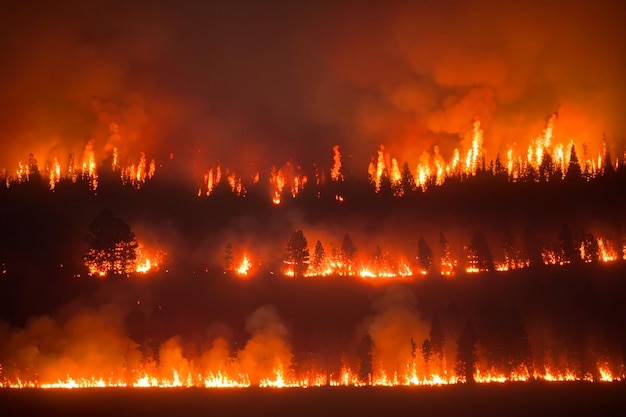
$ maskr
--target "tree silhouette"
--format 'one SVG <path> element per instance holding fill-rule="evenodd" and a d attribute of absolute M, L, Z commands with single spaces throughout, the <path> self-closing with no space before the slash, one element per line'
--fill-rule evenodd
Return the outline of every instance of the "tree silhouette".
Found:
<path fill-rule="evenodd" d="M 502 164 L 501 159 L 500 153 L 497 153 L 495 161 L 493 165 L 493 175 L 497 177 L 500 177 L 506 179 L 508 174 L 507 169 L 507 167 Z"/>
<path fill-rule="evenodd" d="M 576 246 L 571 232 L 569 227 L 567 223 L 563 223 L 562 227 L 559 233 L 558 240 L 559 238 L 559 246 L 562 262 L 567 263 L 575 263 L 580 261 L 580 253 Z"/>
<path fill-rule="evenodd" d="M 33 153 L 29 153 L 28 164 L 28 174 L 30 179 L 33 180 L 37 180 L 35 181 L 41 180 L 41 174 L 39 168 L 37 159 L 35 158 Z"/>
<path fill-rule="evenodd" d="M 437 312 L 435 312 L 432 319 L 430 333 L 429 332 L 430 340 L 431 355 L 438 361 L 438 368 L 437 370 L 439 374 L 443 374 L 445 371 L 445 360 L 444 337 L 443 329 L 440 321 Z"/>
<path fill-rule="evenodd" d="M 603 171 L 603 176 L 607 178 L 612 178 L 615 174 L 616 173 L 609 150 L 607 149 L 605 152 L 604 158 Z M 606 147 L 606 138 L 603 134 L 603 142 Z"/>
<path fill-rule="evenodd" d="M 376 268 L 380 271 L 384 266 L 385 261 L 383 253 L 381 248 L 377 244 L 374 257 Z"/>
<path fill-rule="evenodd" d="M 540 182 L 551 182 L 552 178 L 554 174 L 554 164 L 551 156 L 548 149 L 544 149 L 543 159 L 539 167 L 538 177 Z"/>
<path fill-rule="evenodd" d="M 432 353 L 438 355 L 439 360 L 442 360 L 444 356 L 444 335 L 442 326 L 437 313 L 435 312 L 432 319 L 430 333 L 429 333 L 431 344 L 432 349 Z"/>
<path fill-rule="evenodd" d="M 471 383 L 475 382 L 475 378 L 476 364 L 478 360 L 477 349 L 476 350 L 477 336 L 472 321 L 468 320 L 457 342 L 457 351 L 455 367 L 456 376 L 465 383 Z"/>
<path fill-rule="evenodd" d="M 234 260 L 234 254 L 233 247 L 231 242 L 228 242 L 225 247 L 224 262 L 224 271 L 227 272 L 233 271 L 235 267 Z"/>
<path fill-rule="evenodd" d="M 348 233 L 346 233 L 343 238 L 340 251 L 341 258 L 343 265 L 344 270 L 344 274 L 350 273 L 354 268 L 354 263 L 357 250 L 355 246 Z"/>
<path fill-rule="evenodd" d="M 423 237 L 421 235 L 418 241 L 418 252 L 417 257 L 420 268 L 427 273 L 431 271 L 433 259 L 433 254 L 430 248 Z"/>
<path fill-rule="evenodd" d="M 513 269 L 516 267 L 517 259 L 517 254 L 514 247 L 515 243 L 514 237 L 509 228 L 507 227 L 504 232 L 502 243 L 504 256 L 506 263 L 509 269 Z"/>
<path fill-rule="evenodd" d="M 401 188 L 404 195 L 408 194 L 416 190 L 416 185 L 415 180 L 410 170 L 409 166 L 407 162 L 403 163 L 403 168 L 401 178 Z"/>
<path fill-rule="evenodd" d="M 579 182 L 582 178 L 582 173 L 581 169 L 576 152 L 574 143 L 572 145 L 570 151 L 570 159 L 568 167 L 565 176 L 565 180 L 571 182 Z"/>
<path fill-rule="evenodd" d="M 136 268 L 136 250 L 138 246 L 135 236 L 130 227 L 121 218 L 115 218 L 110 210 L 104 208 L 95 218 L 92 222 L 89 228 L 91 234 L 86 236 L 86 240 L 89 244 L 90 248 L 87 254 L 83 256 L 83 261 L 89 270 L 90 274 L 96 274 L 102 276 L 117 274 L 128 274 L 134 272 Z"/>
<path fill-rule="evenodd" d="M 431 343 L 429 339 L 425 339 L 422 344 L 420 349 L 425 363 L 428 366 L 431 357 L 432 351 L 432 347 Z"/>
<path fill-rule="evenodd" d="M 320 240 L 317 240 L 314 250 L 313 258 L 311 264 L 314 271 L 319 274 L 323 271 L 321 271 L 325 261 L 326 255 L 325 251 Z"/>
<path fill-rule="evenodd" d="M 443 275 L 451 275 L 453 267 L 451 255 L 449 247 L 448 242 L 443 232 L 440 232 L 439 236 L 440 258 L 440 273 Z"/>
<path fill-rule="evenodd" d="M 375 344 L 369 333 L 363 336 L 357 348 L 357 353 L 358 369 L 360 380 L 368 385 L 372 385 L 373 365 L 373 360 Z"/>
<path fill-rule="evenodd" d="M 488 245 L 486 236 L 481 231 L 475 231 L 472 236 L 468 250 L 468 261 L 470 268 L 474 268 L 478 271 L 494 271 L 494 266 L 493 259 Z"/>
<path fill-rule="evenodd" d="M 488 302 L 483 304 L 480 309 L 480 317 L 478 329 L 479 342 L 484 353 L 489 370 L 502 373 L 509 377 L 514 373 L 527 371 L 531 376 L 533 370 L 531 352 L 523 317 L 520 311 L 516 307 Z"/>
<path fill-rule="evenodd" d="M 310 261 L 309 251 L 307 241 L 302 231 L 303 230 L 296 230 L 291 236 L 287 244 L 285 253 L 284 262 L 293 267 L 294 277 L 299 277 L 303 275 L 307 268 Z"/>

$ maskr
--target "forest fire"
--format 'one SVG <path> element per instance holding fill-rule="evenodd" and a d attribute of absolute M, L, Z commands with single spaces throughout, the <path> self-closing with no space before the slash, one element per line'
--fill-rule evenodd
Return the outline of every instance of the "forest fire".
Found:
<path fill-rule="evenodd" d="M 85 146 L 81 165 L 77 167 L 74 155 L 70 154 L 66 166 L 63 167 L 56 156 L 46 163 L 42 170 L 34 155 L 30 154 L 27 165 L 20 162 L 14 175 L 6 174 L 4 176 L 6 187 L 16 184 L 31 181 L 33 176 L 40 177 L 48 183 L 50 191 L 54 191 L 60 181 L 65 180 L 75 183 L 79 177 L 87 182 L 91 190 L 95 191 L 98 187 L 98 171 L 102 169 L 98 162 L 94 149 L 94 141 L 90 140 Z M 112 159 L 111 172 L 119 176 L 122 184 L 129 184 L 136 188 L 140 188 L 146 181 L 153 178 L 156 170 L 156 163 L 154 159 L 148 162 L 144 153 L 140 154 L 139 161 L 122 167 L 118 164 L 117 147 L 109 154 L 103 159 Z"/>
<path fill-rule="evenodd" d="M 414 364 L 407 364 L 407 373 L 389 375 L 383 370 L 363 376 L 351 368 L 344 366 L 336 374 L 325 371 L 307 371 L 301 375 L 295 375 L 291 372 L 286 372 L 282 364 L 271 370 L 268 375 L 258 380 L 256 384 L 251 383 L 250 375 L 243 369 L 231 376 L 221 369 L 201 371 L 186 363 L 181 369 L 160 370 L 152 374 L 139 370 L 125 370 L 124 376 L 106 372 L 107 377 L 83 377 L 75 378 L 70 375 L 49 381 L 39 379 L 27 380 L 18 378 L 14 379 L 5 374 L 0 382 L 0 387 L 17 389 L 22 388 L 64 389 L 122 387 L 147 388 L 151 387 L 166 388 L 247 388 L 253 386 L 264 388 L 300 388 L 329 386 L 333 387 L 350 386 L 424 386 L 456 384 L 464 382 L 464 378 L 454 374 L 446 376 L 418 372 Z M 579 377 L 572 371 L 555 372 L 546 368 L 543 373 L 513 373 L 508 375 L 477 370 L 474 376 L 474 381 L 480 384 L 535 381 L 558 382 L 574 381 L 603 382 L 617 382 L 623 379 L 624 375 L 615 375 L 599 364 L 597 371 L 599 376 L 596 381 L 590 373 Z M 97 369 L 90 369 L 91 375 L 103 375 Z M 128 375 L 136 375 L 135 379 L 129 379 Z"/>
<path fill-rule="evenodd" d="M 251 270 L 252 264 L 248 258 L 248 254 L 244 254 L 242 259 L 237 269 L 237 274 L 241 276 L 247 276 Z"/>
<path fill-rule="evenodd" d="M 453 258 L 448 248 L 443 247 L 438 265 L 434 261 L 432 252 L 425 241 L 421 239 L 422 254 L 415 256 L 401 252 L 391 253 L 387 251 L 383 253 L 379 246 L 371 257 L 361 254 L 357 255 L 356 248 L 348 236 L 338 251 L 331 243 L 332 253 L 326 253 L 323 245 L 319 240 L 309 256 L 309 249 L 303 232 L 299 244 L 294 250 L 292 240 L 288 245 L 283 274 L 288 277 L 302 276 L 307 277 L 358 277 L 371 279 L 410 278 L 418 279 L 437 271 L 441 276 L 453 277 L 462 265 L 464 272 L 470 274 L 489 272 L 505 273 L 511 271 L 527 268 L 531 265 L 531 260 L 515 249 L 511 242 L 502 249 L 504 253 L 502 259 L 493 259 L 484 237 L 477 241 L 475 235 L 458 258 Z M 548 242 L 541 252 L 542 263 L 547 266 L 552 265 L 562 266 L 577 262 L 588 263 L 610 263 L 619 259 L 613 244 L 605 238 L 597 238 L 588 233 L 576 248 L 574 240 L 570 235 L 568 242 L 572 246 L 572 250 L 554 243 Z M 300 265 L 301 272 L 296 275 L 294 265 Z M 406 262 L 410 258 L 415 258 L 415 262 Z"/>
<path fill-rule="evenodd" d="M 530 140 L 526 150 L 516 144 L 506 145 L 505 158 L 499 153 L 487 155 L 485 148 L 485 133 L 478 118 L 474 121 L 471 133 L 471 142 L 467 149 L 455 148 L 447 163 L 437 145 L 430 154 L 424 149 L 415 164 L 407 161 L 402 164 L 397 158 L 391 156 L 382 144 L 370 162 L 367 172 L 374 191 L 378 194 L 383 186 L 390 188 L 393 196 L 399 197 L 435 186 L 440 186 L 450 179 L 465 179 L 484 173 L 496 176 L 503 175 L 511 182 L 538 182 L 561 181 L 568 176 L 579 176 L 587 180 L 603 175 L 607 170 L 614 171 L 621 160 L 612 161 L 604 140 L 601 148 L 594 157 L 586 144 L 576 145 L 572 138 L 566 143 L 555 143 L 557 112 L 549 118 L 544 130 L 537 138 Z M 123 183 L 139 188 L 156 174 L 156 162 L 153 158 L 149 163 L 143 151 L 138 162 L 120 166 L 117 148 L 113 148 L 111 152 L 96 156 L 94 140 L 89 140 L 85 146 L 81 164 L 77 167 L 71 154 L 66 167 L 62 167 L 57 156 L 52 157 L 41 170 L 34 155 L 30 155 L 28 163 L 19 162 L 15 174 L 5 173 L 4 178 L 7 188 L 13 183 L 28 182 L 34 174 L 42 176 L 52 191 L 61 180 L 75 181 L 80 177 L 88 182 L 90 189 L 95 191 L 98 186 L 98 172 L 104 169 L 98 161 L 112 160 L 110 170 L 119 175 Z M 327 174 L 305 174 L 302 167 L 289 161 L 281 167 L 272 166 L 267 178 L 272 202 L 280 206 L 285 190 L 295 199 L 305 187 L 319 187 L 324 184 L 328 177 L 333 184 L 342 184 L 345 179 L 342 169 L 341 153 L 337 144 L 333 148 L 332 165 Z M 218 164 L 203 173 L 197 196 L 210 197 L 221 183 L 227 183 L 231 193 L 239 197 L 245 197 L 248 189 L 259 182 L 260 174 L 259 170 L 248 179 L 237 176 L 234 171 Z M 336 201 L 342 202 L 344 197 L 340 192 L 334 195 Z M 307 182 L 309 177 L 315 177 L 316 181 L 312 183 Z M 580 149 L 584 150 L 580 157 L 576 152 Z"/>
<path fill-rule="evenodd" d="M 213 415 L 361 416 L 433 414 L 443 415 L 620 415 L 626 395 L 626 121 L 622 114 L 626 104 L 626 26 L 618 2 L 411 2 L 361 2 L 355 7 L 328 2 L 158 2 L 139 0 L 131 2 L 41 2 L 35 5 L 12 1 L 3 8 L 0 174 L 0 402 L 3 415 Z"/>
<path fill-rule="evenodd" d="M 127 275 L 135 273 L 144 274 L 158 270 L 162 261 L 162 252 L 157 251 L 151 256 L 146 255 L 145 250 L 140 244 L 136 251 L 136 260 L 127 264 L 120 262 L 110 262 L 99 258 L 96 260 L 87 262 L 86 265 L 89 271 L 89 275 L 102 278 L 106 278 L 109 274 L 118 275 Z M 119 250 L 123 251 L 124 249 L 120 247 Z"/>

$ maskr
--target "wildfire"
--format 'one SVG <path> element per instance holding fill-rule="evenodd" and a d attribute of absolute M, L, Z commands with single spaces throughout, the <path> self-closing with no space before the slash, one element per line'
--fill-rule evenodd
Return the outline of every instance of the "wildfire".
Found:
<path fill-rule="evenodd" d="M 249 273 L 252 266 L 252 264 L 249 259 L 247 254 L 244 254 L 243 258 L 236 271 L 239 276 L 247 276 Z"/>
<path fill-rule="evenodd" d="M 437 144 L 430 151 L 424 150 L 416 156 L 417 162 L 408 160 L 403 162 L 388 152 L 382 143 L 368 166 L 369 179 L 376 193 L 389 186 L 392 196 L 401 197 L 418 190 L 424 191 L 433 186 L 442 186 L 447 180 L 455 178 L 464 180 L 482 173 L 505 176 L 511 182 L 525 181 L 542 182 L 564 179 L 571 164 L 579 165 L 582 176 L 586 180 L 603 175 L 609 161 L 605 142 L 598 154 L 593 155 L 585 144 L 576 144 L 571 138 L 564 142 L 558 142 L 557 113 L 550 116 L 543 131 L 525 147 L 514 144 L 505 145 L 504 154 L 488 155 L 484 147 L 485 135 L 480 119 L 476 117 L 467 135 L 471 139 L 464 148 L 458 147 L 453 150 L 449 159 L 445 158 Z M 33 155 L 29 159 L 28 163 L 19 162 L 16 170 L 3 176 L 7 187 L 14 183 L 28 182 L 37 172 L 49 185 L 50 190 L 54 190 L 57 184 L 65 179 L 75 182 L 79 177 L 88 182 L 90 188 L 95 191 L 99 183 L 99 173 L 108 171 L 98 163 L 110 160 L 110 170 L 119 174 L 123 183 L 139 188 L 156 174 L 156 160 L 147 158 L 146 153 L 140 153 L 139 160 L 124 165 L 120 163 L 119 147 L 106 147 L 104 154 L 97 154 L 95 140 L 91 139 L 85 145 L 81 158 L 74 160 L 74 155 L 70 155 L 67 165 L 60 164 L 58 156 L 51 156 L 41 171 Z M 233 171 L 218 164 L 201 173 L 197 196 L 211 196 L 220 184 L 227 183 L 234 196 L 245 197 L 247 187 L 259 183 L 262 177 L 267 178 L 272 202 L 280 206 L 286 191 L 295 199 L 305 187 L 317 187 L 316 196 L 321 197 L 320 189 L 329 177 L 331 185 L 344 182 L 342 158 L 339 145 L 332 147 L 332 166 L 327 174 L 320 172 L 315 163 L 310 183 L 301 166 L 289 161 L 281 167 L 272 165 L 271 171 L 263 176 L 258 171 L 249 178 L 238 177 Z M 337 202 L 342 202 L 345 196 L 334 189 L 331 195 Z M 119 128 L 110 127 L 112 134 L 119 142 Z M 578 156 L 575 151 L 582 149 L 582 153 Z"/>
<path fill-rule="evenodd" d="M 125 168 L 121 169 L 121 179 L 124 184 L 131 183 L 135 188 L 140 188 L 146 181 L 146 179 L 152 179 L 156 169 L 156 163 L 153 158 L 148 165 L 145 154 L 141 152 L 139 161 L 137 165 L 133 164 Z"/>
<path fill-rule="evenodd" d="M 149 272 L 158 270 L 160 266 L 162 260 L 163 254 L 161 251 L 157 251 L 151 256 L 146 255 L 145 250 L 141 244 L 137 249 L 136 257 L 136 263 L 135 272 L 144 274 Z"/>
<path fill-rule="evenodd" d="M 135 259 L 130 259 L 125 261 L 120 259 L 112 260 L 108 258 L 104 255 L 86 263 L 88 269 L 89 275 L 103 278 L 106 277 L 111 273 L 118 275 L 130 274 L 134 273 L 145 274 L 159 269 L 164 253 L 161 251 L 154 251 L 150 256 L 145 249 L 140 243 L 135 252 Z M 116 249 L 116 251 L 124 251 L 120 243 Z"/>
<path fill-rule="evenodd" d="M 381 369 L 362 377 L 353 369 L 345 365 L 336 374 L 317 370 L 311 370 L 299 375 L 285 369 L 280 361 L 278 365 L 268 372 L 267 376 L 260 379 L 257 384 L 252 384 L 249 374 L 241 371 L 231 374 L 223 370 L 208 370 L 202 371 L 187 363 L 179 369 L 159 370 L 152 374 L 145 370 L 135 370 L 130 372 L 138 376 L 130 379 L 121 376 L 104 378 L 100 376 L 82 377 L 73 377 L 69 375 L 54 380 L 46 381 L 39 378 L 33 380 L 13 379 L 5 375 L 0 382 L 0 387 L 16 389 L 30 388 L 51 389 L 73 389 L 119 387 L 147 388 L 151 387 L 166 388 L 195 388 L 222 389 L 247 388 L 255 385 L 262 388 L 289 388 L 358 386 L 436 386 L 456 384 L 466 381 L 454 374 L 424 374 L 414 364 L 406 366 L 406 372 L 394 372 L 390 375 Z M 482 384 L 514 382 L 524 382 L 532 379 L 548 382 L 595 381 L 589 373 L 578 377 L 572 370 L 558 371 L 546 368 L 542 373 L 530 373 L 525 369 L 507 374 L 495 372 L 493 373 L 478 369 L 474 375 L 475 382 Z M 622 381 L 624 376 L 614 374 L 607 368 L 599 364 L 597 370 L 599 376 L 597 382 L 605 383 Z"/>
<path fill-rule="evenodd" d="M 148 180 L 154 177 L 156 169 L 156 162 L 153 158 L 148 162 L 145 153 L 141 152 L 137 163 L 132 163 L 124 167 L 120 167 L 118 148 L 112 148 L 111 152 L 97 156 L 95 140 L 91 139 L 85 145 L 80 165 L 76 166 L 74 155 L 70 154 L 65 169 L 61 164 L 57 156 L 53 156 L 45 165 L 41 170 L 35 157 L 31 153 L 27 164 L 18 163 L 18 168 L 13 176 L 9 175 L 4 177 L 7 188 L 14 183 L 22 183 L 31 181 L 34 175 L 41 176 L 47 183 L 50 190 L 54 190 L 59 182 L 66 180 L 75 183 L 79 177 L 87 182 L 91 190 L 95 191 L 99 184 L 99 170 L 98 161 L 111 158 L 110 172 L 119 174 L 122 184 L 130 184 L 139 189 Z"/>
<path fill-rule="evenodd" d="M 333 148 L 333 166 L 331 170 L 331 180 L 337 182 L 343 181 L 344 178 L 341 172 L 342 163 L 341 162 L 341 154 L 339 151 L 339 146 L 335 145 Z"/>
<path fill-rule="evenodd" d="M 270 183 L 273 188 L 273 194 L 272 201 L 275 205 L 279 205 L 281 202 L 282 194 L 285 184 L 285 179 L 282 170 L 280 169 L 277 171 L 275 167 L 273 167 L 270 176 Z"/>

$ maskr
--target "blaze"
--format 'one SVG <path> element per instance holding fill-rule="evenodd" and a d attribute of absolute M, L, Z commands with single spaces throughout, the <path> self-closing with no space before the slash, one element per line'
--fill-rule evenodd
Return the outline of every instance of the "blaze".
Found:
<path fill-rule="evenodd" d="M 252 266 L 252 264 L 249 259 L 247 254 L 244 254 L 242 259 L 236 271 L 239 276 L 247 276 L 249 273 Z"/>
<path fill-rule="evenodd" d="M 342 163 L 341 162 L 341 154 L 339 150 L 339 145 L 335 145 L 333 148 L 333 166 L 331 170 L 331 180 L 336 182 L 343 181 L 344 178 L 341 172 Z"/>
<path fill-rule="evenodd" d="M 280 205 L 282 196 L 282 193 L 285 186 L 285 178 L 282 169 L 277 170 L 273 165 L 270 177 L 270 184 L 272 185 L 273 193 L 272 202 L 276 205 Z"/>
<path fill-rule="evenodd" d="M 56 157 L 55 157 L 53 161 L 52 165 L 49 169 L 49 184 L 50 190 L 54 190 L 54 189 L 56 185 L 60 180 L 61 176 L 61 167 Z"/>

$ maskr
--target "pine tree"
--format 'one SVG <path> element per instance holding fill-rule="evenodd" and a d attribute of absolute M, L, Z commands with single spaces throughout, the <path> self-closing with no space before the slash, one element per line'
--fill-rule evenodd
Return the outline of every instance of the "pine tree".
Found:
<path fill-rule="evenodd" d="M 468 320 L 457 342 L 457 351 L 455 367 L 455 373 L 458 378 L 466 383 L 471 383 L 475 382 L 475 378 L 476 364 L 478 360 L 476 345 L 478 339 L 472 321 Z"/>
<path fill-rule="evenodd" d="M 582 173 L 581 169 L 576 152 L 574 143 L 572 145 L 570 151 L 570 159 L 568 167 L 566 172 L 565 179 L 570 182 L 578 182 L 582 180 Z"/>
<path fill-rule="evenodd" d="M 95 217 L 89 228 L 90 232 L 86 239 L 90 246 L 88 253 L 83 256 L 83 261 L 89 270 L 90 274 L 96 274 L 101 276 L 119 274 L 128 274 L 134 272 L 136 268 L 136 250 L 138 246 L 135 236 L 130 227 L 121 218 L 115 218 L 110 210 L 104 209 Z"/>
<path fill-rule="evenodd" d="M 344 270 L 344 275 L 348 274 L 354 269 L 354 265 L 357 249 L 355 246 L 348 233 L 346 233 L 343 238 L 341 247 L 340 252 L 341 260 L 343 264 Z"/>
<path fill-rule="evenodd" d="M 504 254 L 505 261 L 509 269 L 513 269 L 516 267 L 517 257 L 514 246 L 515 242 L 514 237 L 509 228 L 507 227 L 504 232 L 504 236 L 502 241 L 502 245 Z"/>
<path fill-rule="evenodd" d="M 231 242 L 228 242 L 225 247 L 224 264 L 224 272 L 228 272 L 233 271 L 235 267 L 234 262 L 234 254 L 233 247 Z"/>
<path fill-rule="evenodd" d="M 432 353 L 437 355 L 439 360 L 443 360 L 444 356 L 444 336 L 443 329 L 439 320 L 438 314 L 435 312 L 432 319 L 430 333 L 429 333 L 432 350 Z"/>
<path fill-rule="evenodd" d="M 293 233 L 288 242 L 286 248 L 284 262 L 293 267 L 294 277 L 299 277 L 303 275 L 307 268 L 310 262 L 309 250 L 307 241 L 302 231 L 303 230 L 298 230 Z"/>
<path fill-rule="evenodd" d="M 315 245 L 313 258 L 311 263 L 312 269 L 313 267 L 314 272 L 318 274 L 322 272 L 322 269 L 325 262 L 326 254 L 324 249 L 320 240 L 318 240 Z"/>
<path fill-rule="evenodd" d="M 362 338 L 357 349 L 358 369 L 360 380 L 368 385 L 372 385 L 373 369 L 373 361 L 375 344 L 369 333 L 365 334 Z"/>
<path fill-rule="evenodd" d="M 475 231 L 472 236 L 470 244 L 468 248 L 468 259 L 470 266 L 475 268 L 479 271 L 492 271 L 495 269 L 491 252 L 488 245 L 486 236 L 481 231 Z"/>
<path fill-rule="evenodd" d="M 418 241 L 418 251 L 417 258 L 420 268 L 427 273 L 431 271 L 433 259 L 433 254 L 430 248 L 423 237 L 421 235 Z"/>
<path fill-rule="evenodd" d="M 450 275 L 452 272 L 452 268 L 453 268 L 451 255 L 447 239 L 442 231 L 439 235 L 440 259 L 440 271 L 442 275 Z"/>
<path fill-rule="evenodd" d="M 401 180 L 401 187 L 405 195 L 416 190 L 416 185 L 414 177 L 411 172 L 409 166 L 406 161 L 403 165 Z"/>

